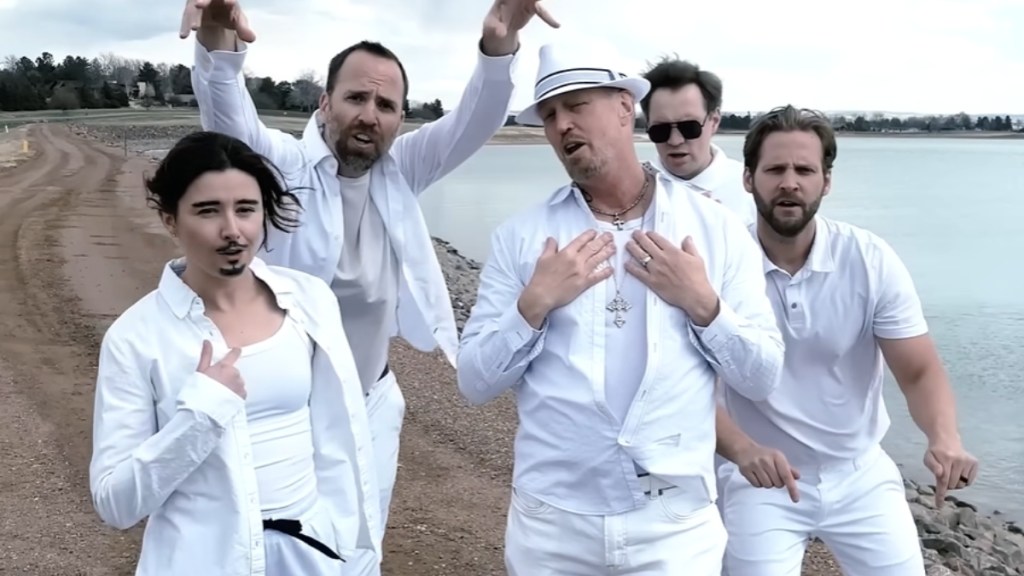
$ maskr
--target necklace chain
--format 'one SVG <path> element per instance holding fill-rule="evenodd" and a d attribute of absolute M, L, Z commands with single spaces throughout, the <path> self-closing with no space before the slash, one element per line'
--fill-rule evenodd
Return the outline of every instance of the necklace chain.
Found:
<path fill-rule="evenodd" d="M 645 179 L 640 191 L 633 203 L 626 208 L 616 213 L 605 212 L 592 206 L 592 197 L 584 191 L 584 197 L 593 212 L 613 218 L 612 224 L 621 232 L 626 222 L 620 217 L 640 204 L 646 195 L 650 184 L 654 177 L 653 168 L 646 162 L 643 166 Z M 605 309 L 614 315 L 613 324 L 620 329 L 626 324 L 625 315 L 632 307 L 631 303 L 622 296 L 618 276 L 618 270 L 613 270 L 612 277 L 615 289 L 614 298 L 606 304 Z"/>
<path fill-rule="evenodd" d="M 589 194 L 584 192 L 584 197 L 587 202 L 589 207 L 594 213 L 613 218 L 612 224 L 620 231 L 624 228 L 625 222 L 622 218 L 622 216 L 638 206 L 645 197 L 652 178 L 652 170 L 648 163 L 644 163 L 642 167 L 644 170 L 644 182 L 635 200 L 627 207 L 617 212 L 607 212 L 593 206 L 593 197 Z"/>

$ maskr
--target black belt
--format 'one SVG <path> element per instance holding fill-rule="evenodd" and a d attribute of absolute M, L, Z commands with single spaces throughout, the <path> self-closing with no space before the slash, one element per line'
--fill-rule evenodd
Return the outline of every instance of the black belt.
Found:
<path fill-rule="evenodd" d="M 375 383 L 383 379 L 390 373 L 390 369 L 388 364 L 386 364 L 382 371 L 380 375 Z M 370 395 L 370 392 L 365 392 L 364 395 L 367 399 Z"/>
<path fill-rule="evenodd" d="M 277 519 L 263 519 L 263 526 L 265 530 L 274 530 L 295 538 L 301 541 L 332 559 L 340 560 L 345 563 L 345 560 L 323 543 L 307 535 L 302 533 L 302 527 L 301 522 L 297 520 Z"/>

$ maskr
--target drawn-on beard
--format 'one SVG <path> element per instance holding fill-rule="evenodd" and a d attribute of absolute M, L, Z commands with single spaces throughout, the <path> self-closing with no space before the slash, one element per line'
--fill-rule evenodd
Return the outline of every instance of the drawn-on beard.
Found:
<path fill-rule="evenodd" d="M 247 264 L 241 261 L 241 259 L 230 260 L 228 266 L 219 268 L 218 272 L 221 276 L 228 277 L 235 277 L 241 275 L 247 268 Z M 247 247 L 236 242 L 232 242 L 227 245 L 217 250 L 218 254 L 226 256 L 243 255 Z"/>
<path fill-rule="evenodd" d="M 228 267 L 221 267 L 218 271 L 221 276 L 228 277 L 236 277 L 242 274 L 247 269 L 247 265 L 243 263 L 238 263 Z"/>

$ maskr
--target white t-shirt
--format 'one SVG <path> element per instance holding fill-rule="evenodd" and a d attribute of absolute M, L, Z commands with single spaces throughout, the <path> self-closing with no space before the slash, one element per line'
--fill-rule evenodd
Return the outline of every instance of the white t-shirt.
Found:
<path fill-rule="evenodd" d="M 344 228 L 344 238 L 341 255 L 331 287 L 338 299 L 344 328 L 351 347 L 364 391 L 368 391 L 379 378 L 387 362 L 390 338 L 395 331 L 397 302 L 399 286 L 399 264 L 382 218 L 369 193 L 370 172 L 356 178 L 340 177 Z"/>

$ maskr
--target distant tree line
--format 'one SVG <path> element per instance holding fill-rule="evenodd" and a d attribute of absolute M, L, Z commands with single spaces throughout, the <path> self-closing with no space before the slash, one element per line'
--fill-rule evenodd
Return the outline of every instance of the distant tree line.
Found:
<path fill-rule="evenodd" d="M 861 115 L 850 117 L 836 114 L 831 117 L 833 127 L 840 132 L 911 132 L 974 131 L 1015 131 L 1013 122 L 1009 115 L 1001 116 L 986 116 L 974 117 L 962 112 L 954 115 L 938 115 L 912 116 L 903 118 L 877 113 L 868 117 Z M 742 116 L 732 113 L 723 113 L 720 128 L 726 130 L 747 130 L 756 118 L 749 113 Z M 1024 132 L 1024 126 L 1016 131 Z"/>
<path fill-rule="evenodd" d="M 51 53 L 45 52 L 36 58 L 7 56 L 0 65 L 0 111 L 23 111 L 119 108 L 136 104 L 142 106 L 195 106 L 190 67 L 180 64 L 154 63 L 107 53 L 91 59 L 69 55 L 58 62 Z M 270 77 L 246 76 L 246 85 L 258 109 L 310 112 L 317 107 L 324 86 L 313 71 L 304 71 L 294 81 L 277 81 Z M 422 103 L 403 102 L 407 118 L 433 120 L 445 114 L 440 99 Z"/>
<path fill-rule="evenodd" d="M 107 53 L 91 59 L 69 55 L 58 62 L 51 53 L 45 52 L 35 58 L 7 56 L 0 66 L 0 111 L 34 111 L 47 109 L 118 108 L 132 105 L 195 106 L 190 67 L 180 64 L 154 63 Z M 962 112 L 954 115 L 933 115 L 902 118 L 879 114 L 850 117 L 839 115 L 831 118 L 837 131 L 871 132 L 940 131 L 1011 131 L 1015 129 L 1010 116 L 974 117 Z M 316 108 L 324 88 L 314 71 L 306 70 L 293 81 L 279 81 L 270 77 L 246 76 L 246 85 L 258 109 L 309 112 Z M 441 100 L 425 102 L 404 102 L 403 107 L 408 119 L 428 121 L 441 117 L 445 113 Z M 725 130 L 747 130 L 755 117 L 748 113 L 744 115 L 728 113 L 722 115 L 721 128 Z M 636 129 L 643 130 L 647 124 L 641 115 L 637 118 Z M 510 116 L 506 124 L 515 125 L 514 117 Z"/>

